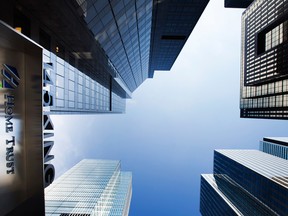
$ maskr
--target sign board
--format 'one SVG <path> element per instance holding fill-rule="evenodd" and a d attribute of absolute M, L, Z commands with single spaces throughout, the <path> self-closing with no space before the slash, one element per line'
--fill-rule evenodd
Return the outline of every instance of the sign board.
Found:
<path fill-rule="evenodd" d="M 42 127 L 43 123 L 42 116 L 42 48 L 4 23 L 0 21 L 0 215 L 44 215 L 44 196 L 43 173 L 43 138 Z"/>

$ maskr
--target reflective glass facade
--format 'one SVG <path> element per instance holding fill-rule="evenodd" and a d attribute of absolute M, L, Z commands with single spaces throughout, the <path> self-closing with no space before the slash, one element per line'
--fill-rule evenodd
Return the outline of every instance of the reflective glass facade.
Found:
<path fill-rule="evenodd" d="M 123 113 L 125 110 L 125 100 L 114 91 L 113 91 L 114 87 L 111 80 L 107 87 L 94 80 L 82 72 L 53 53 L 43 49 L 43 58 L 44 64 L 48 63 L 53 66 L 47 68 L 46 71 L 50 77 L 52 84 L 47 87 L 53 96 L 54 98 L 52 106 L 45 109 L 45 112 L 55 114 L 79 114 L 83 113 L 87 114 L 91 113 Z"/>
<path fill-rule="evenodd" d="M 226 175 L 214 174 L 202 174 L 201 177 L 201 182 L 200 205 L 200 211 L 202 215 L 220 216 L 227 215 L 265 215 L 269 216 L 276 215 L 278 214 L 272 210 L 262 202 L 243 188 L 232 179 Z"/>
<path fill-rule="evenodd" d="M 205 8 L 209 0 L 183 0 L 179 1 L 169 0 L 162 1 L 154 0 L 82 0 L 60 1 L 55 0 L 45 1 L 23 0 L 1 2 L 0 5 L 3 10 L 0 15 L 0 19 L 17 29 L 50 52 L 44 51 L 44 63 L 53 64 L 51 75 L 54 83 L 51 87 L 51 92 L 55 94 L 50 112 L 55 114 L 114 113 L 123 113 L 125 109 L 125 98 L 131 98 L 132 92 L 148 78 L 152 78 L 155 70 L 170 70 L 173 64 Z"/>
<path fill-rule="evenodd" d="M 278 157 L 256 150 L 215 150 L 214 155 L 214 175 L 202 175 L 201 180 L 200 210 L 203 215 L 288 215 L 288 161 Z"/>
<path fill-rule="evenodd" d="M 288 161 L 262 152 L 257 150 L 216 150 L 214 153 L 214 174 L 225 174 L 246 190 L 268 206 L 280 215 L 288 215 Z"/>
<path fill-rule="evenodd" d="M 152 13 L 153 1 L 149 0 L 136 0 L 116 1 L 100 0 L 96 1 L 88 0 L 77 0 L 78 6 L 79 16 L 83 18 L 91 32 L 109 57 L 115 68 L 131 91 L 134 91 L 148 76 L 148 70 L 150 47 L 150 41 L 152 18 Z"/>
<path fill-rule="evenodd" d="M 263 141 L 260 141 L 260 150 L 266 153 L 282 158 L 288 160 L 288 138 L 286 137 L 266 137 L 268 138 L 264 138 Z"/>
<path fill-rule="evenodd" d="M 288 29 L 288 2 L 275 0 L 268 1 L 264 0 L 256 0 L 246 9 L 242 16 L 242 45 L 241 86 L 241 97 L 240 101 L 241 117 L 250 118 L 288 119 L 288 41 L 287 37 Z"/>
<path fill-rule="evenodd" d="M 91 216 L 95 215 L 108 216 L 128 216 L 132 192 L 132 176 L 131 172 L 122 172 L 120 169 L 120 161 L 98 160 L 90 160 L 86 159 L 81 161 L 57 179 L 49 186 L 45 190 L 45 206 L 46 216 L 53 215 L 57 216 L 72 215 L 80 215 Z"/>
<path fill-rule="evenodd" d="M 200 211 L 201 215 L 206 216 L 215 216 L 232 215 L 230 216 L 236 215 L 240 215 L 240 211 L 232 204 L 226 196 L 222 193 L 217 184 L 213 174 L 202 174 L 201 177 L 200 199 Z"/>

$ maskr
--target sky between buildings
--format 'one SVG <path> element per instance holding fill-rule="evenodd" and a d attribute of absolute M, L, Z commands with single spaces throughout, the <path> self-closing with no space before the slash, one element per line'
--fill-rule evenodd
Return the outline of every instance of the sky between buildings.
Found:
<path fill-rule="evenodd" d="M 121 160 L 123 171 L 133 171 L 133 192 L 130 212 L 130 216 L 199 216 L 200 173 L 212 173 L 213 161 L 213 150 L 224 148 L 259 149 L 259 140 L 266 136 L 288 136 L 287 130 L 288 122 L 281 120 L 239 119 L 241 18 L 242 9 L 230 9 L 224 8 L 224 0 L 211 0 L 173 66 L 170 72 L 155 72 L 154 78 L 146 80 L 133 94 L 133 98 L 128 100 L 125 114 L 113 114 L 73 116 L 52 116 L 55 129 L 55 143 L 51 153 L 56 157 L 52 162 L 56 168 L 56 178 L 84 158 L 107 159 L 117 159 Z"/>

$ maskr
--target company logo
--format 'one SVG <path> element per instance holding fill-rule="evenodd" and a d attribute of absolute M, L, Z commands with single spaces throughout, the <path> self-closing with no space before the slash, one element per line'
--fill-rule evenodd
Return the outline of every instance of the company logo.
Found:
<path fill-rule="evenodd" d="M 4 68 L 4 69 L 1 70 L 3 77 L 2 83 L 0 83 L 0 87 L 3 88 L 14 89 L 18 87 L 20 80 L 20 78 L 16 68 L 12 66 L 5 64 L 3 64 Z"/>
<path fill-rule="evenodd" d="M 8 93 L 4 93 L 4 102 L 5 122 L 6 134 L 10 136 L 8 137 L 11 137 L 6 139 L 6 173 L 9 174 L 15 174 L 15 152 L 14 154 L 15 142 L 16 138 L 14 135 L 14 118 L 15 97 L 12 91 Z M 0 82 L 0 87 L 3 88 L 13 90 L 17 88 L 20 82 L 20 78 L 17 69 L 11 65 L 3 64 L 4 68 L 1 71 L 1 72 L 3 76 L 2 82 Z"/>

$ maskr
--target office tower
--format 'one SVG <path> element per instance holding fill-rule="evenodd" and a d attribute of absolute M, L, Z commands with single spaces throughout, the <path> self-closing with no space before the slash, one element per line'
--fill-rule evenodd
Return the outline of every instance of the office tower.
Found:
<path fill-rule="evenodd" d="M 202 215 L 288 215 L 288 161 L 278 157 L 256 150 L 214 150 L 214 174 L 207 174 L 201 175 L 200 211 Z"/>
<path fill-rule="evenodd" d="M 3 9 L 0 18 L 14 28 L 16 28 L 25 35 L 31 38 L 45 49 L 43 53 L 44 68 L 47 72 L 48 79 L 52 81 L 46 87 L 52 97 L 51 101 L 44 111 L 47 113 L 58 114 L 114 113 L 125 113 L 125 99 L 131 97 L 132 92 L 148 78 L 152 78 L 155 70 L 170 70 L 177 57 L 205 8 L 209 0 L 187 1 L 189 0 L 178 1 L 168 0 L 164 1 L 150 0 L 85 0 L 60 1 L 54 0 L 48 1 L 18 0 L 9 2 L 1 2 L 0 4 Z"/>
<path fill-rule="evenodd" d="M 131 172 L 122 172 L 120 161 L 108 160 L 100 160 L 84 159 L 63 174 L 52 184 L 45 189 L 45 208 L 46 216 L 59 215 L 63 216 L 67 215 L 91 215 L 128 216 L 132 192 L 132 176 Z"/>
<path fill-rule="evenodd" d="M 246 8 L 254 1 L 252 0 L 225 0 L 225 7 L 230 8 Z"/>
<path fill-rule="evenodd" d="M 260 141 L 260 150 L 266 153 L 288 160 L 288 137 L 267 137 L 263 138 L 263 141 Z"/>
<path fill-rule="evenodd" d="M 288 13 L 288 1 L 266 0 L 255 0 L 244 12 L 242 16 L 242 28 L 241 73 L 241 83 L 240 116 L 244 118 L 258 118 L 281 119 L 288 119 L 288 67 L 287 60 L 288 54 L 287 41 L 288 21 L 287 17 Z"/>

